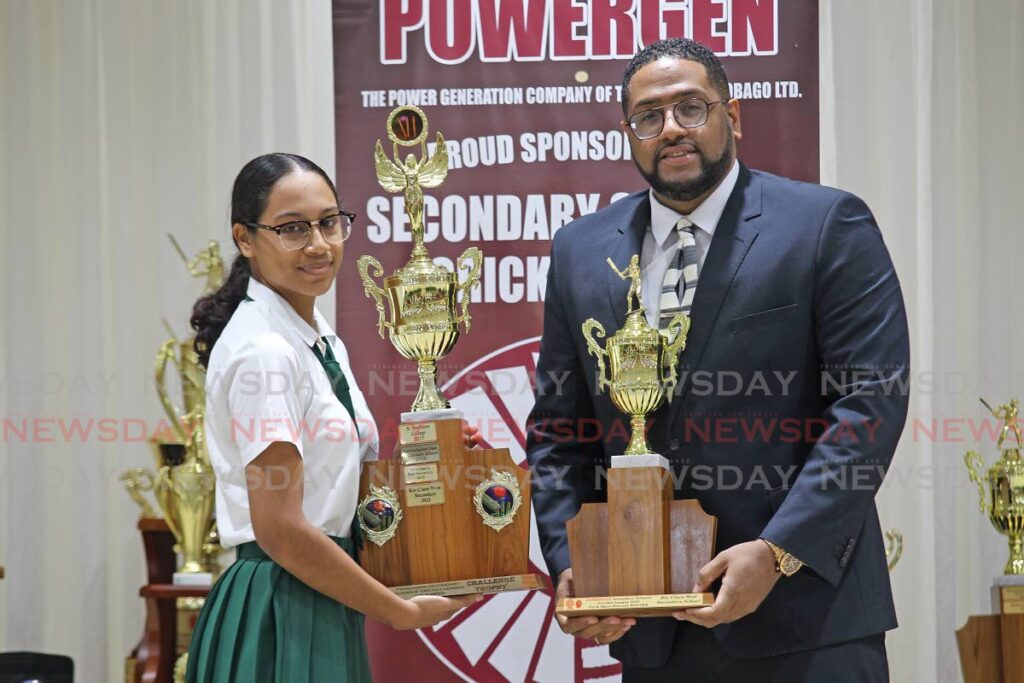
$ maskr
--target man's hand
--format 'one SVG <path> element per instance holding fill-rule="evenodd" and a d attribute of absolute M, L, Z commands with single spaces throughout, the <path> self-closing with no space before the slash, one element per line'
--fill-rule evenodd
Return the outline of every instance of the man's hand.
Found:
<path fill-rule="evenodd" d="M 634 618 L 617 617 L 613 616 L 600 618 L 595 616 L 579 617 L 566 617 L 556 613 L 556 619 L 561 629 L 566 633 L 582 639 L 593 640 L 596 644 L 605 645 L 621 638 L 636 622 Z M 555 594 L 556 604 L 565 598 L 573 597 L 572 568 L 563 571 L 559 576 Z"/>
<path fill-rule="evenodd" d="M 771 590 L 781 575 L 775 570 L 775 557 L 773 552 L 763 540 L 755 540 L 737 545 L 721 552 L 700 570 L 697 584 L 693 588 L 693 592 L 706 592 L 711 584 L 721 576 L 722 580 L 721 588 L 712 606 L 690 609 L 672 613 L 675 618 L 710 628 L 737 620 L 755 611 Z"/>

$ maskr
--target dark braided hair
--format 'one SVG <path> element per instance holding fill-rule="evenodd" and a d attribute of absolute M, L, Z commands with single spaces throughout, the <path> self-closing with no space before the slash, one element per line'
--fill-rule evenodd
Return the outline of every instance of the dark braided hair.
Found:
<path fill-rule="evenodd" d="M 720 97 L 726 100 L 731 99 L 728 76 L 721 62 L 711 49 L 700 43 L 687 38 L 668 38 L 651 43 L 635 54 L 627 66 L 623 78 L 621 92 L 623 113 L 628 117 L 629 85 L 637 70 L 648 64 L 662 58 L 671 58 L 689 60 L 702 64 L 706 69 L 710 83 Z"/>
<path fill-rule="evenodd" d="M 266 208 L 269 195 L 274 185 L 282 178 L 296 171 L 312 171 L 322 177 L 337 198 L 337 193 L 334 184 L 325 172 L 313 162 L 301 156 L 283 153 L 273 153 L 260 156 L 248 162 L 240 171 L 233 185 L 231 204 L 231 224 L 256 223 Z M 235 258 L 227 278 L 221 287 L 211 294 L 199 298 L 193 308 L 190 324 L 195 331 L 194 347 L 203 366 L 207 368 L 212 349 L 235 311 L 246 295 L 251 271 L 249 260 L 239 253 Z"/>

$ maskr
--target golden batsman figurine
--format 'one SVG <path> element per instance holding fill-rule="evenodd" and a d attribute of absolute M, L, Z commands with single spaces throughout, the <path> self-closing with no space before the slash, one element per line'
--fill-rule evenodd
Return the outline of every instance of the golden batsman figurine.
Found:
<path fill-rule="evenodd" d="M 467 248 L 456 262 L 468 272 L 464 282 L 459 284 L 457 274 L 433 262 L 424 244 L 423 207 L 423 188 L 437 188 L 446 178 L 448 167 L 448 153 L 443 137 L 438 133 L 434 155 L 428 155 L 425 141 L 427 137 L 427 118 L 417 106 L 403 106 L 392 111 L 387 121 L 387 133 L 393 144 L 393 160 L 386 155 L 379 139 L 375 149 L 375 168 L 379 183 L 387 192 L 403 192 L 414 244 L 410 260 L 385 280 L 383 289 L 373 279 L 383 274 L 383 267 L 374 257 L 365 255 L 358 259 L 358 270 L 367 296 L 373 298 L 379 316 L 378 329 L 382 338 L 388 329 L 392 343 L 404 357 L 417 362 L 420 386 L 412 407 L 413 412 L 448 409 L 450 405 L 440 392 L 436 384 L 437 362 L 454 348 L 460 334 L 459 325 L 464 323 L 467 334 L 470 328 L 470 293 L 479 282 L 483 253 L 476 247 Z M 422 157 L 410 153 L 401 161 L 399 146 L 410 147 L 419 145 Z M 391 315 L 385 313 L 385 298 Z"/>
<path fill-rule="evenodd" d="M 627 317 L 624 327 L 609 339 L 604 350 L 596 342 L 606 336 L 603 326 L 592 318 L 584 322 L 582 330 L 590 353 L 598 359 L 598 387 L 610 389 L 611 399 L 618 409 L 630 416 L 632 433 L 624 455 L 651 455 L 645 436 L 646 416 L 659 408 L 667 396 L 670 402 L 676 383 L 676 371 L 679 354 L 683 351 L 690 322 L 688 316 L 680 313 L 671 320 L 666 331 L 674 340 L 669 342 L 664 335 L 647 323 L 641 293 L 641 274 L 638 255 L 634 255 L 625 271 L 619 270 L 609 257 L 608 262 L 615 273 L 631 282 L 627 297 Z M 610 366 L 610 376 L 606 377 L 606 359 Z"/>
<path fill-rule="evenodd" d="M 608 388 L 615 407 L 630 416 L 632 434 L 624 455 L 613 456 L 607 476 L 607 503 L 584 503 L 576 517 L 566 522 L 575 596 L 560 601 L 555 611 L 567 617 L 590 616 L 655 617 L 667 615 L 677 610 L 714 604 L 712 593 L 691 593 L 701 568 L 712 559 L 718 520 L 704 512 L 696 500 L 675 500 L 668 459 L 651 451 L 646 440 L 646 416 L 659 408 L 674 391 L 679 354 L 684 350 L 690 319 L 682 313 L 675 316 L 663 333 L 649 326 L 645 317 L 639 256 L 634 255 L 624 270 L 607 260 L 617 276 L 630 282 L 627 297 L 627 313 L 624 327 L 608 339 L 605 350 L 597 344 L 607 334 L 600 322 L 588 318 L 582 329 L 590 353 L 597 358 L 598 388 Z"/>
<path fill-rule="evenodd" d="M 1022 436 L 1019 421 L 1019 401 L 1015 398 L 993 410 L 982 398 L 982 402 L 1003 425 L 996 445 L 1003 455 L 988 471 L 983 480 L 980 473 L 984 467 L 984 462 L 978 451 L 970 451 L 964 455 L 970 478 L 977 486 L 980 498 L 979 508 L 982 513 L 987 513 L 992 524 L 1000 533 L 1008 537 L 1009 547 L 1009 558 L 1004 570 L 1005 575 L 1024 576 L 1024 462 L 1021 458 Z M 1008 438 L 1012 432 L 1013 440 L 1007 445 Z M 987 494 L 983 481 L 988 483 Z"/>

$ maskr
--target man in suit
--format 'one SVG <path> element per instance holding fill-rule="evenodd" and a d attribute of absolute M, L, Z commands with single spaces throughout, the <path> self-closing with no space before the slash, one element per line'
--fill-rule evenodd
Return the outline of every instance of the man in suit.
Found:
<path fill-rule="evenodd" d="M 535 403 L 529 425 L 528 458 L 534 473 L 533 501 L 545 557 L 559 597 L 572 595 L 572 572 L 564 524 L 586 503 L 606 500 L 598 470 L 625 448 L 624 418 L 596 385 L 596 361 L 588 355 L 580 324 L 594 317 L 612 334 L 623 325 L 628 284 L 607 266 L 608 256 L 621 268 L 639 253 L 643 300 L 650 325 L 662 328 L 678 312 L 688 313 L 692 323 L 680 361 L 680 379 L 673 400 L 650 417 L 650 448 L 668 458 L 677 481 L 676 498 L 694 499 L 719 520 L 715 556 L 702 570 L 694 591 L 714 590 L 715 605 L 677 613 L 674 619 L 559 618 L 564 631 L 607 644 L 624 666 L 624 681 L 740 681 L 751 675 L 770 681 L 888 681 L 884 635 L 896 622 L 875 499 L 906 419 L 910 345 L 902 293 L 888 253 L 869 207 L 852 194 L 748 169 L 735 158 L 741 131 L 739 102 L 730 98 L 727 75 L 713 52 L 695 42 L 675 38 L 647 46 L 632 59 L 623 79 L 624 124 L 637 168 L 651 187 L 560 229 L 552 245 Z M 586 438 L 595 423 L 603 427 L 601 439 Z"/>

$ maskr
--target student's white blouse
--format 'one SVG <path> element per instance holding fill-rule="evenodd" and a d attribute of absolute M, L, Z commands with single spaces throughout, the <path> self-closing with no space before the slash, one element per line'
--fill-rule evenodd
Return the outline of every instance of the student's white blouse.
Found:
<path fill-rule="evenodd" d="M 214 346 L 207 371 L 205 429 L 211 462 L 216 474 L 216 518 L 223 547 L 230 547 L 255 539 L 250 514 L 245 468 L 271 444 L 280 441 L 295 444 L 304 465 L 303 511 L 307 520 L 326 534 L 348 538 L 356 507 L 361 462 L 378 458 L 377 428 L 349 366 L 347 351 L 318 310 L 313 312 L 317 330 L 312 329 L 280 295 L 252 278 L 248 286 L 248 299 L 240 304 Z M 356 418 L 355 423 L 334 393 L 327 374 L 311 348 L 316 342 L 323 353 L 328 342 L 348 380 Z M 270 485 L 283 485 L 283 472 L 270 476 Z"/>

